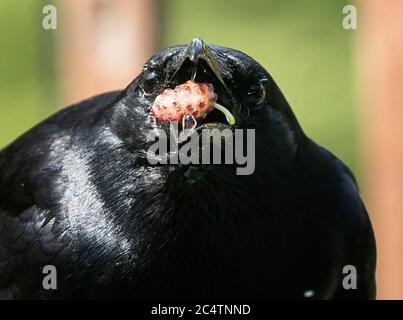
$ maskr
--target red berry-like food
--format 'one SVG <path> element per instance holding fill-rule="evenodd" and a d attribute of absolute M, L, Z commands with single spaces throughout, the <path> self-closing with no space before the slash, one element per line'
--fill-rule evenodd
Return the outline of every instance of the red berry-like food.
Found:
<path fill-rule="evenodd" d="M 151 107 L 151 111 L 158 121 L 176 121 L 180 122 L 186 114 L 190 114 L 197 120 L 203 119 L 212 111 L 217 100 L 217 96 L 212 85 L 208 83 L 197 83 L 191 80 L 190 80 L 185 83 L 178 86 L 173 89 L 167 89 L 157 96 Z"/>

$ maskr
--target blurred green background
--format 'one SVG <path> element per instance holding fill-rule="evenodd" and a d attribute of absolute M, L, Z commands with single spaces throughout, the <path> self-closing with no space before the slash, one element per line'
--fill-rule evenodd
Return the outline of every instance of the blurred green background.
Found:
<path fill-rule="evenodd" d="M 285 94 L 305 131 L 310 137 L 333 152 L 357 172 L 356 152 L 357 148 L 355 103 L 353 82 L 352 41 L 353 32 L 342 29 L 342 9 L 346 2 L 341 0 L 262 0 L 202 1 L 174 0 L 165 2 L 163 9 L 164 26 L 162 47 L 182 43 L 188 43 L 193 37 L 200 37 L 207 42 L 236 48 L 252 56 L 270 72 Z M 58 31 L 46 31 L 41 28 L 42 6 L 53 1 L 31 0 L 1 0 L 0 8 L 0 147 L 4 146 L 42 119 L 60 107 L 57 102 L 57 74 L 55 66 L 55 39 Z"/>
<path fill-rule="evenodd" d="M 42 27 L 42 6 L 50 2 L 39 0 L 35 1 L 29 0 L 14 1 L 10 0 L 1 0 L 0 5 L 0 42 L 1 46 L 0 53 L 0 148 L 9 143 L 22 133 L 42 119 L 56 110 L 56 79 L 54 59 L 54 32 L 47 32 Z"/>

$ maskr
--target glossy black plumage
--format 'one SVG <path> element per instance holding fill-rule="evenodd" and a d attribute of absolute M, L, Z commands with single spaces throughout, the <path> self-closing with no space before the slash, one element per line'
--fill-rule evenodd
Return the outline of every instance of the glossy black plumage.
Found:
<path fill-rule="evenodd" d="M 370 222 L 351 173 L 341 161 L 305 136 L 280 90 L 267 72 L 249 57 L 235 50 L 214 46 L 208 48 L 210 54 L 220 66 L 223 79 L 231 94 L 227 95 L 203 58 L 199 64 L 200 80 L 213 82 L 223 105 L 231 106 L 239 128 L 256 128 L 256 170 L 251 176 L 236 176 L 232 166 L 213 166 L 196 168 L 149 165 L 145 157 L 146 137 L 152 118 L 148 112 L 154 97 L 164 89 L 188 78 L 192 61 L 186 58 L 186 45 L 167 49 L 152 57 L 141 74 L 125 90 L 101 95 L 66 108 L 29 131 L 0 152 L 0 298 L 197 298 L 201 297 L 286 298 L 304 299 L 304 292 L 312 291 L 315 299 L 352 298 L 375 298 L 375 242 Z M 58 272 L 58 289 L 47 291 L 42 288 L 42 267 L 48 264 L 56 265 Z M 358 290 L 345 290 L 342 286 L 344 265 L 355 265 L 358 273 Z M 247 93 L 262 82 L 267 93 L 264 102 L 257 107 L 253 95 Z"/>

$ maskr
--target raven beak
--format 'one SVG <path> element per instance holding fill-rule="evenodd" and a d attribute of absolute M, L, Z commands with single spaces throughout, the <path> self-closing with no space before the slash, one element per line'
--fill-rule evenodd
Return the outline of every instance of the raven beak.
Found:
<path fill-rule="evenodd" d="M 211 71 L 231 98 L 233 106 L 236 107 L 236 102 L 231 91 L 226 84 L 224 80 L 222 68 L 221 68 L 220 64 L 211 52 L 211 49 L 205 43 L 202 39 L 194 38 L 187 47 L 183 58 L 173 75 L 172 74 L 171 79 L 175 78 L 178 72 L 186 61 L 188 60 L 192 63 L 191 80 L 195 80 L 196 78 L 198 66 L 199 61 L 203 61 L 207 64 Z M 223 113 L 224 113 L 226 117 L 228 122 L 231 126 L 235 124 L 235 119 L 233 115 L 227 109 L 221 105 L 217 103 L 215 107 Z"/>
<path fill-rule="evenodd" d="M 226 90 L 229 91 L 223 79 L 221 67 L 217 61 L 213 56 L 210 51 L 208 47 L 204 42 L 204 41 L 198 38 L 194 38 L 191 42 L 187 48 L 185 55 L 186 58 L 189 58 L 190 61 L 194 63 L 192 75 L 192 80 L 194 80 L 196 76 L 197 66 L 199 59 L 201 59 L 205 61 L 213 72 L 214 74 Z"/>
<path fill-rule="evenodd" d="M 176 74 L 181 68 L 184 62 L 188 59 L 193 63 L 192 80 L 196 78 L 197 67 L 199 60 L 203 60 L 207 63 L 209 67 L 226 91 L 230 92 L 226 84 L 223 79 L 223 73 L 219 64 L 212 54 L 209 48 L 204 41 L 198 38 L 194 38 L 190 43 L 186 49 L 185 53 L 184 58 L 173 75 L 172 74 L 172 78 L 174 78 Z"/>

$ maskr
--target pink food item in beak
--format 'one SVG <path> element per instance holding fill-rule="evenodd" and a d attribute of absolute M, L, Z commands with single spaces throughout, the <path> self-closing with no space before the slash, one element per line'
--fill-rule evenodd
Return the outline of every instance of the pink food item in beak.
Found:
<path fill-rule="evenodd" d="M 188 81 L 172 89 L 167 89 L 157 96 L 151 107 L 151 111 L 158 121 L 175 121 L 180 122 L 186 114 L 192 115 L 197 120 L 203 119 L 213 110 L 217 100 L 217 96 L 214 91 L 212 84 L 206 83 L 197 83 L 191 80 Z"/>

